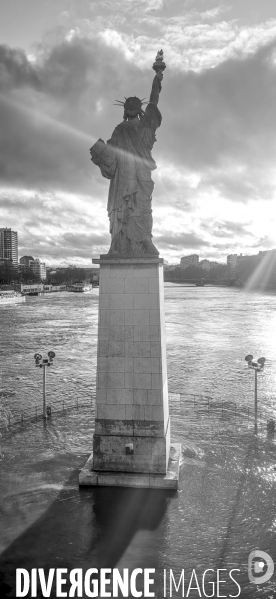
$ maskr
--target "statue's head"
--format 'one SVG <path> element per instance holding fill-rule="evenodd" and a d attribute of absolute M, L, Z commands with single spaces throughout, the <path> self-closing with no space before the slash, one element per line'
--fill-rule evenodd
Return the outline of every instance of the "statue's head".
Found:
<path fill-rule="evenodd" d="M 141 101 L 137 96 L 133 97 L 125 98 L 125 102 L 124 102 L 120 100 L 116 100 L 117 104 L 115 105 L 119 106 L 123 106 L 124 108 L 124 120 L 127 120 L 129 118 L 134 118 L 139 115 L 140 119 L 144 114 L 142 107 L 143 104 L 147 104 L 149 102 L 144 102 L 145 98 L 144 97 Z"/>
<path fill-rule="evenodd" d="M 142 109 L 142 102 L 139 98 L 135 96 L 136 97 L 131 97 L 127 98 L 124 104 L 124 120 L 127 120 L 128 117 L 133 118 L 137 116 L 137 115 L 141 117 L 144 113 Z"/>

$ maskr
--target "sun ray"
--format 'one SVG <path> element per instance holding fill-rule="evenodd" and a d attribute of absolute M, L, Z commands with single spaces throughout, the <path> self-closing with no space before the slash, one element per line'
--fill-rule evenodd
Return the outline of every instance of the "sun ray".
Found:
<path fill-rule="evenodd" d="M 93 144 L 97 141 L 96 137 L 90 134 L 89 135 L 81 130 L 77 129 L 72 126 L 57 119 L 41 111 L 36 109 L 30 108 L 19 102 L 10 97 L 5 96 L 4 94 L 0 92 L 0 102 L 4 103 L 9 106 L 11 105 L 17 110 L 26 115 L 32 120 L 39 119 L 41 122 L 43 124 L 59 130 L 60 134 L 73 136 L 78 139 L 84 141 L 85 143 L 89 143 L 89 147 L 91 147 L 91 140 Z M 143 160 L 137 155 L 135 155 L 135 161 L 143 164 Z M 118 148 L 116 148 L 116 154 L 121 153 L 125 154 L 127 150 L 121 150 Z M 132 152 L 128 153 L 132 156 Z"/>
<path fill-rule="evenodd" d="M 245 287 L 248 291 L 256 288 L 261 289 L 265 289 L 271 277 L 272 273 L 276 271 L 276 253 L 272 252 L 272 253 L 268 252 L 261 261 L 256 267 L 254 271 L 248 280 Z"/>
<path fill-rule="evenodd" d="M 7 96 L 0 92 L 0 102 L 4 103 L 9 106 L 13 106 L 17 110 L 33 119 L 40 119 L 42 123 L 43 123 L 52 127 L 58 128 L 61 133 L 68 134 L 91 143 L 91 137 L 93 140 L 93 136 L 91 134 L 89 135 L 83 131 L 78 129 L 47 114 L 37 109 L 30 108 L 12 98 Z"/>

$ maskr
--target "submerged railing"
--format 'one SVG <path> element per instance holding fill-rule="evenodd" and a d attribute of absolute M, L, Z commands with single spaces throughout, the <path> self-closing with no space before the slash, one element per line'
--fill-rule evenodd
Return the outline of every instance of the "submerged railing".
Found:
<path fill-rule="evenodd" d="M 181 393 L 170 393 L 170 414 L 172 418 L 179 416 L 190 419 L 190 424 L 198 427 L 202 426 L 202 419 L 205 419 L 203 423 L 208 424 L 214 417 L 216 424 L 220 423 L 224 425 L 228 422 L 230 426 L 235 425 L 235 430 L 240 425 L 254 427 L 255 415 L 254 403 L 248 404 L 227 400 L 216 399 L 208 395 L 198 395 L 192 394 L 188 395 Z M 257 423 L 260 431 L 266 428 L 272 433 L 273 426 L 276 433 L 276 412 L 271 406 L 259 406 Z"/>
<path fill-rule="evenodd" d="M 218 422 L 220 420 L 224 422 L 227 420 L 250 425 L 254 420 L 254 405 L 243 404 L 236 402 L 216 399 L 208 395 L 196 394 L 188 395 L 181 393 L 169 393 L 170 414 L 172 418 L 178 415 L 189 415 L 195 417 L 214 416 Z M 43 420 L 43 404 L 29 408 L 25 408 L 21 410 L 14 410 L 9 408 L 5 408 L 1 415 L 0 430 L 8 430 L 19 425 L 23 426 L 29 423 Z M 84 408 L 94 408 L 95 404 L 95 394 L 89 400 L 59 400 L 47 402 L 47 420 L 55 415 L 64 415 L 71 410 L 81 410 Z M 267 426 L 268 420 L 275 418 L 275 413 L 268 408 L 264 408 L 258 412 L 258 425 L 261 427 Z"/>
<path fill-rule="evenodd" d="M 37 405 L 32 408 L 26 408 L 19 410 L 6 409 L 6 413 L 2 414 L 2 420 L 0 423 L 0 430 L 6 430 L 13 426 L 22 425 L 33 422 L 38 422 L 39 420 L 43 420 L 43 407 Z M 63 400 L 49 401 L 46 408 L 47 418 L 51 418 L 55 414 L 57 415 L 66 414 L 68 410 L 78 410 L 87 407 L 93 407 L 96 399 L 92 397 L 90 400 Z"/>

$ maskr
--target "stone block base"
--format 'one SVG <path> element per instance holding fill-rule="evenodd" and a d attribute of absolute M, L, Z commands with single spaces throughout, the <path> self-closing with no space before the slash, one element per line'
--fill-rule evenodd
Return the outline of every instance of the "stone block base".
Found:
<path fill-rule="evenodd" d="M 178 489 L 181 448 L 181 444 L 177 443 L 170 444 L 169 460 L 166 474 L 142 473 L 106 472 L 97 471 L 92 469 L 93 465 L 93 452 L 80 472 L 79 477 L 79 486 L 109 486 L 122 487 L 166 489 Z"/>
<path fill-rule="evenodd" d="M 124 432 L 127 428 L 127 421 L 119 423 L 116 420 L 116 427 L 121 423 L 121 431 L 114 435 L 110 434 L 110 431 L 114 425 L 110 424 L 110 420 L 105 420 L 105 432 L 100 434 L 95 433 L 93 436 L 93 470 L 106 472 L 113 471 L 133 473 L 162 474 L 166 473 L 169 456 L 170 446 L 170 420 L 168 419 L 167 429 L 165 435 L 156 436 L 156 426 L 154 421 L 145 423 L 137 421 L 131 422 L 127 431 L 128 435 Z M 126 448 L 130 444 L 132 448 L 132 454 L 126 453 Z M 144 435 L 143 433 L 145 425 L 147 427 Z M 96 420 L 96 428 L 98 428 L 98 423 Z M 131 434 L 135 429 L 136 434 Z M 135 425 L 138 425 L 136 430 Z"/>

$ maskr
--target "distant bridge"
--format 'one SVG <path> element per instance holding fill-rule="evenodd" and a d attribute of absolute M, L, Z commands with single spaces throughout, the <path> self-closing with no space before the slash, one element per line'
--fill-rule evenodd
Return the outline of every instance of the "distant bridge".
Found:
<path fill-rule="evenodd" d="M 225 279 L 218 280 L 216 279 L 193 278 L 187 278 L 179 279 L 169 278 L 167 274 L 165 281 L 166 282 L 168 282 L 180 284 L 190 284 L 195 286 L 199 286 L 201 287 L 206 285 L 227 286 L 233 286 L 234 282 L 233 280 Z"/>

